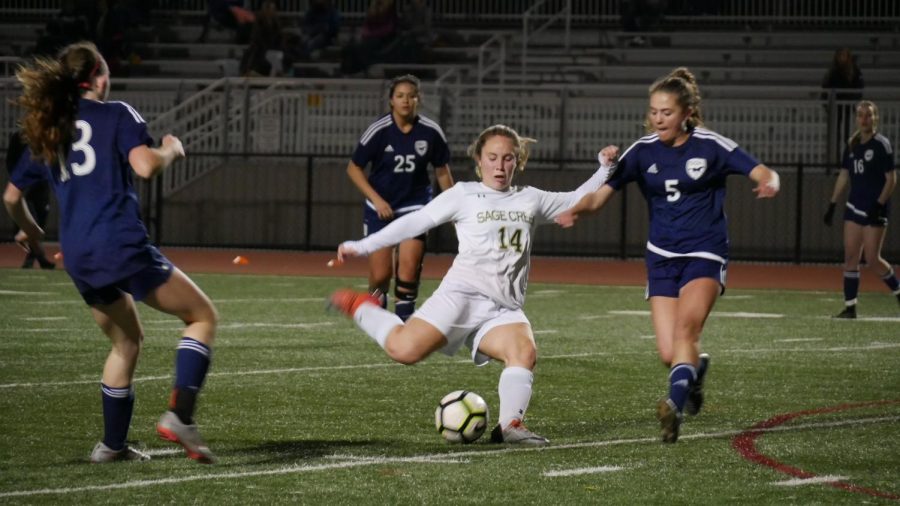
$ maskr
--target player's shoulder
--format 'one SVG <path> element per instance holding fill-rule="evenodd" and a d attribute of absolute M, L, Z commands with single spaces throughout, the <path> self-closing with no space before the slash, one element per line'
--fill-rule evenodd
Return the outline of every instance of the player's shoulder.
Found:
<path fill-rule="evenodd" d="M 420 114 L 418 118 L 418 124 L 424 128 L 432 131 L 438 135 L 446 142 L 446 137 L 442 129 L 438 123 L 430 118 L 424 115 Z"/>
<path fill-rule="evenodd" d="M 732 151 L 738 147 L 737 143 L 731 139 L 711 130 L 701 127 L 696 127 L 692 133 L 692 137 L 696 139 L 700 142 L 717 146 L 729 152 Z"/>
<path fill-rule="evenodd" d="M 630 153 L 635 154 L 641 150 L 657 142 L 658 142 L 659 138 L 658 134 L 654 133 L 642 137 L 633 142 L 630 146 L 623 151 L 619 158 L 621 159 Z"/>
<path fill-rule="evenodd" d="M 875 133 L 874 140 L 878 142 L 883 148 L 887 154 L 892 154 L 892 147 L 890 142 L 887 137 L 880 133 Z"/>
<path fill-rule="evenodd" d="M 370 142 L 373 138 L 386 131 L 389 126 L 393 123 L 393 119 L 391 113 L 387 113 L 374 121 L 369 125 L 360 137 L 360 144 L 364 145 Z"/>
<path fill-rule="evenodd" d="M 122 101 L 109 101 L 105 102 L 97 103 L 101 106 L 110 111 L 114 111 L 118 114 L 127 114 L 137 123 L 147 123 L 136 109 L 126 102 Z"/>

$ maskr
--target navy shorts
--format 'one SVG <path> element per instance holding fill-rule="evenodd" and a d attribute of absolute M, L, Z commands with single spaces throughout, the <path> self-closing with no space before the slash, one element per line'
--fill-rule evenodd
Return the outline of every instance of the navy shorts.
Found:
<path fill-rule="evenodd" d="M 677 298 L 681 289 L 692 280 L 700 278 L 712 278 L 718 281 L 721 287 L 720 295 L 724 293 L 725 287 L 727 266 L 717 261 L 702 258 L 686 257 L 666 258 L 648 252 L 647 268 L 648 272 L 648 280 L 646 297 L 660 296 Z M 651 255 L 656 258 L 651 259 Z"/>
<path fill-rule="evenodd" d="M 844 214 L 844 220 L 853 222 L 862 226 L 887 227 L 887 220 L 889 212 L 889 207 L 887 208 L 885 216 L 885 223 L 882 225 L 874 224 L 870 222 L 868 216 L 859 215 L 858 212 L 846 206 Z"/>
<path fill-rule="evenodd" d="M 118 300 L 125 293 L 129 293 L 137 301 L 141 301 L 169 279 L 176 267 L 153 246 L 148 248 L 151 258 L 141 270 L 117 282 L 101 287 L 93 287 L 80 280 L 73 278 L 73 282 L 84 300 L 89 305 L 108 305 Z"/>
<path fill-rule="evenodd" d="M 376 211 L 367 205 L 366 204 L 364 212 L 364 225 L 363 236 L 366 237 L 379 231 L 388 225 L 393 221 L 413 211 L 409 211 L 400 213 L 395 213 L 393 220 L 384 220 L 380 219 Z M 427 234 L 423 234 L 414 238 L 422 241 L 426 241 Z M 420 206 L 416 210 L 421 208 Z"/>

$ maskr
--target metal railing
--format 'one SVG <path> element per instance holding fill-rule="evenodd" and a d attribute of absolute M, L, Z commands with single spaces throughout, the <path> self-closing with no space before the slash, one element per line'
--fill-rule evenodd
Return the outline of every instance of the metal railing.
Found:
<path fill-rule="evenodd" d="M 521 81 L 526 82 L 528 55 L 528 47 L 529 43 L 533 37 L 547 30 L 557 22 L 562 20 L 564 26 L 563 31 L 562 49 L 568 50 L 570 46 L 571 34 L 572 8 L 572 0 L 563 0 L 563 6 L 554 14 L 542 24 L 532 29 L 529 22 L 540 14 L 541 10 L 550 0 L 539 0 L 522 14 L 521 59 Z M 554 7 L 558 2 L 553 2 Z"/>

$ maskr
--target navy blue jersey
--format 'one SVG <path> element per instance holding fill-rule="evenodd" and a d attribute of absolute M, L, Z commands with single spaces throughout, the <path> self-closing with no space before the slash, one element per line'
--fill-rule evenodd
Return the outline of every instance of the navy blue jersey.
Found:
<path fill-rule="evenodd" d="M 850 190 L 846 205 L 849 210 L 860 217 L 866 217 L 873 207 L 884 188 L 886 177 L 895 167 L 892 149 L 889 140 L 881 134 L 876 134 L 867 142 L 856 145 L 852 150 L 848 147 L 844 153 L 842 167 L 849 171 Z"/>
<path fill-rule="evenodd" d="M 709 130 L 696 128 L 685 143 L 677 147 L 671 147 L 659 141 L 657 134 L 642 137 L 627 149 L 621 157 L 617 167 L 607 183 L 616 190 L 635 180 L 648 203 L 650 222 L 647 250 L 668 258 L 683 256 L 705 258 L 725 263 L 728 255 L 727 223 L 724 208 L 726 176 L 730 174 L 748 174 L 759 162 L 729 139 Z"/>
<path fill-rule="evenodd" d="M 29 186 L 37 178 L 49 179 L 56 195 L 60 210 L 60 243 L 65 256 L 65 267 L 71 276 L 91 286 L 98 287 L 113 283 L 133 274 L 145 266 L 150 256 L 147 230 L 141 220 L 137 193 L 133 186 L 133 171 L 127 159 L 132 147 L 152 144 L 144 119 L 127 104 L 120 102 L 102 102 L 80 99 L 74 141 L 61 166 L 53 169 L 33 162 L 30 156 L 23 156 L 10 181 L 20 189 Z"/>
<path fill-rule="evenodd" d="M 428 117 L 418 115 L 409 133 L 403 133 L 395 123 L 392 114 L 388 113 L 371 124 L 361 137 L 352 157 L 353 163 L 363 168 L 371 164 L 368 181 L 376 192 L 388 203 L 395 212 L 408 212 L 424 206 L 431 199 L 431 185 L 427 170 L 429 162 L 433 167 L 440 167 L 449 163 L 450 153 L 444 134 L 439 125 Z M 367 202 L 370 207 L 374 209 L 372 202 Z"/>

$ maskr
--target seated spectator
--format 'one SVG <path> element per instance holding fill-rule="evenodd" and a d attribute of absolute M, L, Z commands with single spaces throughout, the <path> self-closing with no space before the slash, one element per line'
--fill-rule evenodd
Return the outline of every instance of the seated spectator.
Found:
<path fill-rule="evenodd" d="M 395 42 L 398 31 L 398 19 L 395 0 L 372 0 L 369 7 L 359 34 L 359 40 L 348 44 L 342 51 L 341 74 L 348 75 L 366 71 L 369 66 L 382 60 L 382 55 L 388 51 L 391 44 Z"/>
<path fill-rule="evenodd" d="M 254 75 L 261 76 L 279 75 L 283 72 L 284 45 L 283 26 L 274 0 L 265 0 L 262 5 L 261 9 L 256 13 L 250 37 L 250 41 L 241 61 L 240 74 L 244 76 L 250 76 Z"/>
<path fill-rule="evenodd" d="M 303 50 L 305 58 L 310 58 L 322 49 L 332 44 L 335 40 L 338 34 L 341 22 L 340 13 L 330 0 L 311 0 L 310 5 L 304 15 L 301 28 L 303 40 Z"/>
<path fill-rule="evenodd" d="M 207 5 L 207 12 L 204 20 L 202 32 L 197 42 L 205 42 L 207 38 L 211 22 L 214 21 L 220 25 L 235 32 L 235 41 L 238 43 L 245 43 L 249 40 L 249 36 L 255 17 L 253 13 L 243 7 L 243 0 L 208 0 Z"/>

